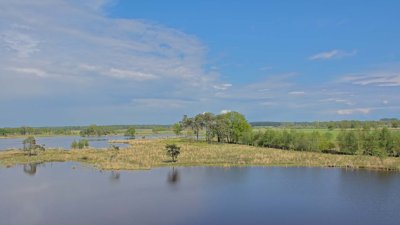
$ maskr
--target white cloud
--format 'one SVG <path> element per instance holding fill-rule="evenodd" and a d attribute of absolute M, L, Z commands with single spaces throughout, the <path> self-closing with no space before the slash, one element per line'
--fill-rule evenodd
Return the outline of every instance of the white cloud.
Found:
<path fill-rule="evenodd" d="M 47 76 L 47 72 L 43 70 L 36 68 L 11 68 L 8 70 L 13 71 L 20 73 L 33 75 L 39 77 L 45 77 Z"/>
<path fill-rule="evenodd" d="M 231 110 L 225 109 L 223 110 L 222 111 L 221 109 L 220 114 L 225 114 L 231 112 Z"/>
<path fill-rule="evenodd" d="M 34 54 L 35 53 L 40 51 L 39 44 L 40 42 L 32 37 L 32 36 L 25 32 L 29 32 L 29 30 L 23 29 L 20 28 L 24 26 L 14 26 L 12 30 L 7 30 L 0 33 L 0 43 L 8 50 L 15 53 L 18 57 L 26 58 Z"/>
<path fill-rule="evenodd" d="M 215 88 L 213 89 L 220 90 L 226 90 L 231 87 L 232 87 L 232 84 L 227 84 L 229 83 L 225 84 L 217 85 L 212 86 Z"/>
<path fill-rule="evenodd" d="M 287 93 L 290 95 L 293 95 L 298 96 L 305 95 L 305 92 L 303 91 L 292 91 Z"/>
<path fill-rule="evenodd" d="M 391 87 L 400 86 L 400 72 L 387 72 L 383 71 L 381 72 L 375 72 L 358 75 L 349 75 L 342 78 L 342 81 L 351 83 L 353 84 L 365 86 L 370 85 L 384 87 Z"/>
<path fill-rule="evenodd" d="M 357 54 L 357 50 L 352 50 L 354 51 L 349 52 L 342 50 L 335 49 L 330 51 L 325 52 L 321 52 L 309 57 L 309 60 L 322 60 L 337 59 L 353 56 Z"/>
<path fill-rule="evenodd" d="M 113 0 L 91 0 L 87 1 L 67 0 L 48 0 L 38 1 L 16 0 L 1 0 L 0 5 L 2 11 L 0 15 L 0 80 L 9 82 L 0 82 L 0 96 L 15 96 L 11 91 L 17 92 L 20 86 L 28 86 L 33 82 L 29 79 L 17 80 L 15 75 L 28 74 L 38 77 L 47 78 L 34 85 L 39 89 L 44 88 L 49 96 L 62 93 L 71 93 L 70 88 L 81 89 L 96 96 L 95 92 L 104 93 L 118 93 L 125 92 L 123 88 L 131 90 L 127 95 L 131 97 L 139 92 L 154 97 L 169 97 L 173 98 L 177 95 L 206 96 L 213 96 L 215 92 L 227 89 L 233 85 L 221 81 L 217 72 L 213 71 L 209 72 L 205 70 L 207 49 L 196 37 L 162 25 L 141 20 L 109 18 L 101 11 L 102 6 L 113 2 Z M 23 92 L 32 97 L 36 92 L 28 93 L 31 88 Z"/>
<path fill-rule="evenodd" d="M 158 108 L 162 109 L 169 108 L 182 108 L 186 107 L 190 104 L 194 102 L 193 101 L 177 99 L 170 99 L 152 98 L 140 98 L 132 100 L 132 103 L 136 106 L 143 107 Z"/>
<path fill-rule="evenodd" d="M 370 113 L 372 109 L 370 108 L 357 108 L 353 109 L 345 109 L 337 110 L 337 112 L 336 113 L 340 115 L 344 115 L 361 114 L 368 114 Z"/>
<path fill-rule="evenodd" d="M 389 101 L 388 100 L 384 100 L 381 102 L 385 105 L 389 104 Z"/>
<path fill-rule="evenodd" d="M 320 102 L 329 102 L 342 103 L 348 105 L 354 105 L 354 102 L 348 99 L 334 98 L 329 98 L 325 99 L 321 99 Z"/>
<path fill-rule="evenodd" d="M 136 71 L 124 70 L 113 68 L 111 68 L 108 74 L 107 72 L 105 75 L 110 75 L 110 76 L 122 79 L 129 78 L 140 81 L 146 80 L 150 80 L 155 79 L 158 77 L 152 74 L 149 74 Z"/>

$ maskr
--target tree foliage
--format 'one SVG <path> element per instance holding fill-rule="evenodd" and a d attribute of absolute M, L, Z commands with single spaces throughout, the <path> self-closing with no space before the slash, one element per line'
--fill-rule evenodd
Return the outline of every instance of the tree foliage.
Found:
<path fill-rule="evenodd" d="M 136 133 L 136 131 L 135 127 L 129 127 L 126 131 L 124 135 L 129 137 L 134 138 Z"/>
<path fill-rule="evenodd" d="M 206 112 L 197 115 L 191 118 L 185 115 L 180 123 L 184 129 L 192 131 L 195 135 L 197 140 L 199 140 L 200 134 L 203 130 L 204 132 L 206 141 L 211 142 L 215 137 L 218 142 L 239 143 L 239 141 L 242 137 L 242 136 L 251 131 L 251 125 L 247 121 L 243 115 L 237 112 L 230 112 L 218 115 Z"/>
<path fill-rule="evenodd" d="M 87 136 L 100 136 L 107 135 L 111 133 L 110 130 L 109 130 L 104 127 L 98 126 L 94 124 L 80 131 L 80 135 L 84 137 Z"/>
<path fill-rule="evenodd" d="M 179 136 L 180 135 L 181 135 L 183 128 L 181 123 L 175 123 L 172 127 L 172 129 L 175 135 Z"/>
<path fill-rule="evenodd" d="M 180 153 L 180 147 L 179 147 L 175 144 L 167 144 L 165 147 L 166 151 L 168 156 L 170 156 L 173 162 L 176 162 L 177 158 Z"/>
<path fill-rule="evenodd" d="M 32 136 L 30 136 L 23 140 L 23 151 L 29 155 L 30 156 L 35 155 L 40 151 L 44 151 L 45 149 L 46 148 L 42 145 L 38 145 L 36 142 L 36 139 Z"/>

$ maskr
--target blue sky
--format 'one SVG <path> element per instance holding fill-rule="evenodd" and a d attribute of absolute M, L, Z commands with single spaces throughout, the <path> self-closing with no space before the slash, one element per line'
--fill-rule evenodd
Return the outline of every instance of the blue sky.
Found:
<path fill-rule="evenodd" d="M 165 1 L 89 0 L 85 1 L 49 0 L 38 1 L 18 0 L 0 0 L 0 105 L 0 127 L 28 125 L 33 126 L 103 124 L 132 124 L 171 123 L 180 119 L 183 114 L 191 115 L 206 111 L 217 113 L 228 109 L 243 112 L 250 121 L 305 121 L 355 119 L 367 120 L 398 116 L 400 112 L 400 27 L 399 1 L 275 1 L 187 1 L 179 0 Z"/>

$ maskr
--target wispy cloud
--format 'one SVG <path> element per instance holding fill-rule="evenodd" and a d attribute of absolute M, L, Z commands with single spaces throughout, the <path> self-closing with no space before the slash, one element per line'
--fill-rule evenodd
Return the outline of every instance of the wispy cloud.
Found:
<path fill-rule="evenodd" d="M 354 109 L 343 109 L 337 110 L 337 114 L 340 115 L 344 115 L 361 114 L 368 114 L 370 113 L 372 109 L 370 108 L 356 108 Z"/>
<path fill-rule="evenodd" d="M 387 72 L 384 71 L 380 72 L 374 72 L 356 75 L 350 75 L 346 76 L 341 79 L 342 81 L 347 82 L 358 85 L 366 86 L 368 85 L 384 87 L 391 87 L 400 86 L 400 72 Z"/>
<path fill-rule="evenodd" d="M 232 84 L 226 83 L 227 84 L 216 85 L 212 86 L 217 90 L 226 90 L 231 87 L 232 87 Z"/>
<path fill-rule="evenodd" d="M 93 87 L 85 91 L 104 93 L 105 86 L 109 93 L 121 93 L 121 87 L 129 87 L 132 96 L 138 90 L 150 92 L 157 88 L 158 94 L 163 95 L 168 92 L 171 96 L 178 93 L 176 87 L 181 86 L 181 92 L 192 95 L 212 95 L 215 91 L 228 89 L 231 85 L 221 81 L 217 72 L 209 72 L 205 70 L 207 49 L 195 36 L 164 26 L 141 20 L 127 19 L 117 19 L 106 17 L 101 10 L 102 6 L 114 1 L 110 0 L 69 1 L 65 0 L 45 1 L 3 0 L 0 4 L 2 11 L 0 15 L 0 79 L 9 81 L 0 83 L 0 96 L 17 96 L 9 92 L 3 93 L 6 89 L 17 92 L 18 88 L 9 86 L 16 85 L 23 86 L 31 83 L 31 78 L 21 79 L 17 76 L 22 74 L 45 78 L 35 85 L 45 87 L 49 96 L 65 92 L 70 93 L 71 86 L 77 89 L 82 88 Z M 64 85 L 66 81 L 72 85 L 68 88 Z M 29 89 L 25 92 L 29 94 Z"/>
<path fill-rule="evenodd" d="M 342 50 L 334 49 L 334 50 L 323 52 L 321 52 L 309 57 L 309 60 L 322 60 L 339 59 L 341 58 L 353 56 L 357 54 L 357 50 L 350 51 L 350 52 Z"/>
<path fill-rule="evenodd" d="M 303 91 L 291 91 L 287 93 L 290 95 L 299 96 L 307 94 Z"/>

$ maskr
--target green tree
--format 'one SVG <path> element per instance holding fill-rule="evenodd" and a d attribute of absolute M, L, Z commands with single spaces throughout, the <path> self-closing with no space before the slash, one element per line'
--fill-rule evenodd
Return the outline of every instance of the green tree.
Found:
<path fill-rule="evenodd" d="M 175 144 L 168 144 L 165 146 L 166 152 L 167 150 L 167 155 L 171 157 L 173 162 L 176 162 L 177 158 L 180 153 L 180 147 L 179 147 Z"/>
<path fill-rule="evenodd" d="M 206 112 L 204 113 L 203 114 L 203 125 L 205 129 L 206 137 L 206 141 L 210 143 L 214 136 L 214 132 L 213 134 L 212 129 L 215 124 L 215 115 L 211 113 L 207 112 Z"/>
<path fill-rule="evenodd" d="M 347 153 L 354 154 L 359 150 L 359 141 L 358 137 L 354 131 L 351 131 L 341 130 L 337 137 L 337 141 L 340 149 L 340 151 Z"/>
<path fill-rule="evenodd" d="M 182 124 L 180 123 L 175 123 L 172 127 L 172 129 L 175 135 L 179 136 L 179 134 L 180 136 L 183 130 Z"/>
<path fill-rule="evenodd" d="M 237 112 L 229 112 L 227 113 L 221 114 L 216 117 L 220 119 L 216 121 L 221 123 L 220 129 L 222 129 L 227 142 L 230 143 L 238 143 L 240 138 L 244 133 L 249 132 L 252 130 L 251 126 L 247 121 L 243 115 Z"/>
<path fill-rule="evenodd" d="M 101 127 L 94 124 L 89 126 L 88 127 L 83 129 L 80 131 L 80 135 L 84 137 L 87 136 L 100 136 L 107 135 L 111 133 L 110 130 L 106 129 L 105 127 Z"/>
<path fill-rule="evenodd" d="M 126 131 L 124 135 L 129 137 L 134 138 L 136 133 L 136 131 L 135 127 L 129 127 Z"/>
<path fill-rule="evenodd" d="M 361 143 L 363 154 L 367 155 L 378 156 L 382 156 L 383 154 L 383 152 L 381 148 L 380 150 L 379 143 L 379 132 L 375 130 L 373 131 L 363 132 L 361 140 Z"/>
<path fill-rule="evenodd" d="M 379 147 L 385 151 L 389 156 L 393 156 L 394 154 L 393 150 L 394 148 L 394 140 L 390 131 L 387 127 L 382 128 L 379 135 Z"/>
<path fill-rule="evenodd" d="M 399 128 L 400 126 L 400 120 L 393 120 L 391 123 L 392 127 L 395 128 Z"/>
<path fill-rule="evenodd" d="M 23 140 L 23 151 L 27 153 L 30 156 L 37 154 L 38 151 L 43 151 L 45 150 L 44 146 L 40 145 L 37 145 L 36 140 L 33 136 L 31 136 Z"/>

